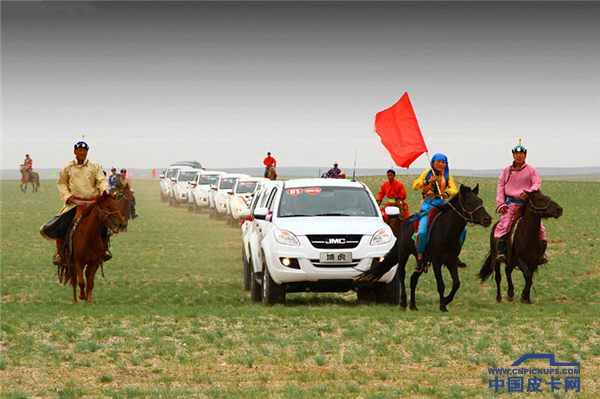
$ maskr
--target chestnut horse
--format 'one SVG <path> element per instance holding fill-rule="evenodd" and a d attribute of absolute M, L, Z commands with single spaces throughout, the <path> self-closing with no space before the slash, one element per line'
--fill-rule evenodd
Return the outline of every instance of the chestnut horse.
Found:
<path fill-rule="evenodd" d="M 120 190 L 117 192 L 116 201 L 125 222 L 126 226 L 122 231 L 127 231 L 128 222 L 131 218 L 131 204 L 135 199 L 133 193 L 129 188 L 126 188 L 122 191 Z"/>
<path fill-rule="evenodd" d="M 272 166 L 268 168 L 267 173 L 267 178 L 271 180 L 276 180 L 277 174 L 276 175 L 276 170 L 274 166 Z"/>
<path fill-rule="evenodd" d="M 507 299 L 512 302 L 514 295 L 514 287 L 511 274 L 517 266 L 523 273 L 526 283 L 521 295 L 521 302 L 531 305 L 530 294 L 533 276 L 538 270 L 539 263 L 545 252 L 540 237 L 541 218 L 559 218 L 563 213 L 563 208 L 549 197 L 537 190 L 530 192 L 525 191 L 526 197 L 520 209 L 522 215 L 514 231 L 511 242 L 507 243 L 508 247 L 505 271 L 508 284 Z M 496 299 L 499 304 L 502 300 L 500 287 L 501 281 L 500 263 L 496 261 L 497 254 L 496 243 L 497 239 L 493 235 L 498 222 L 492 228 L 490 240 L 490 250 L 478 275 L 483 284 L 495 271 L 495 279 L 497 286 L 497 295 Z"/>
<path fill-rule="evenodd" d="M 457 265 L 458 259 L 462 246 L 460 238 L 468 222 L 478 224 L 488 228 L 491 224 L 491 217 L 485 209 L 482 200 L 478 197 L 479 189 L 478 185 L 472 190 L 464 185 L 460 187 L 459 194 L 455 196 L 446 203 L 431 227 L 429 241 L 424 255 L 426 260 L 432 262 L 435 275 L 440 302 L 440 311 L 447 312 L 446 305 L 452 302 L 460 284 Z M 415 232 L 415 224 L 419 220 L 409 216 L 401 225 L 399 234 L 396 242 L 381 262 L 373 261 L 371 268 L 362 273 L 358 280 L 364 285 L 369 285 L 377 281 L 397 264 L 401 285 L 401 298 L 400 307 L 404 310 L 407 306 L 407 296 L 405 286 L 405 266 L 410 255 L 417 256 L 416 247 L 412 237 Z M 410 310 L 417 310 L 415 294 L 419 278 L 423 272 L 414 272 L 411 277 L 410 284 L 411 293 L 410 304 Z M 442 265 L 446 266 L 451 274 L 452 282 L 452 288 L 448 296 L 444 296 L 445 287 L 441 270 Z"/>
<path fill-rule="evenodd" d="M 20 165 L 21 179 L 21 183 L 20 187 L 23 192 L 26 193 L 28 183 L 31 184 L 33 188 L 33 192 L 35 193 L 40 185 L 39 180 L 39 174 L 36 172 L 32 172 L 33 176 L 33 180 L 30 174 L 25 165 Z"/>
<path fill-rule="evenodd" d="M 77 228 L 69 233 L 68 242 L 72 240 L 66 253 L 67 264 L 59 267 L 58 276 L 61 283 L 65 285 L 70 281 L 73 288 L 73 303 L 78 303 L 76 292 L 77 284 L 80 289 L 79 298 L 93 305 L 92 293 L 95 275 L 102 262 L 101 257 L 104 251 L 104 245 L 100 234 L 103 227 L 107 227 L 115 234 L 125 227 L 125 222 L 116 203 L 114 194 L 103 193 L 97 200 L 86 207 L 81 214 Z"/>

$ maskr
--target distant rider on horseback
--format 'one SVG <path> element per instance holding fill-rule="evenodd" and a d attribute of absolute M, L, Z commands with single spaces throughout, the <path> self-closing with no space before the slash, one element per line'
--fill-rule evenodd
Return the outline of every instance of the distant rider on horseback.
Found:
<path fill-rule="evenodd" d="M 377 196 L 377 202 L 380 206 L 384 198 L 388 198 L 390 201 L 384 206 L 383 210 L 388 206 L 397 206 L 400 210 L 400 216 L 402 220 L 409 215 L 408 205 L 406 202 L 407 194 L 404 186 L 400 181 L 395 179 L 396 173 L 393 169 L 387 170 L 387 176 L 388 180 L 382 184 L 381 189 Z"/>
<path fill-rule="evenodd" d="M 264 178 L 268 178 L 268 172 L 271 167 L 272 167 L 276 168 L 277 164 L 275 158 L 271 156 L 271 152 L 267 152 L 267 157 L 262 161 L 265 166 Z"/>
<path fill-rule="evenodd" d="M 498 205 L 496 210 L 501 216 L 501 220 L 497 225 L 494 232 L 494 236 L 497 240 L 497 262 L 506 262 L 507 246 L 507 238 L 514 222 L 514 217 L 517 210 L 524 202 L 525 195 L 523 191 L 533 191 L 541 189 L 541 179 L 536 169 L 525 162 L 527 155 L 527 149 L 521 145 L 521 139 L 519 139 L 519 144 L 512 149 L 513 159 L 513 163 L 504 169 L 498 180 L 497 195 L 496 200 Z M 540 238 L 542 243 L 543 253 L 547 246 L 545 229 L 542 223 L 540 229 Z M 549 261 L 544 257 L 540 260 L 540 264 L 544 264 Z"/>
<path fill-rule="evenodd" d="M 344 173 L 338 167 L 338 163 L 336 162 L 334 162 L 333 167 L 325 174 L 325 178 L 336 178 L 334 179 L 342 178 L 341 174 Z M 344 176 L 343 178 L 345 178 L 345 173 Z"/>
<path fill-rule="evenodd" d="M 115 192 L 117 193 L 117 197 L 116 202 L 119 203 L 123 196 L 123 192 L 127 189 L 130 189 L 133 194 L 133 190 L 131 185 L 131 181 L 127 176 L 126 178 L 127 173 L 126 169 L 121 169 L 119 177 L 115 179 L 114 188 Z M 131 218 L 134 219 L 140 216 L 136 213 L 135 208 L 136 202 L 135 199 L 131 201 Z"/>
<path fill-rule="evenodd" d="M 75 159 L 67 164 L 61 169 L 57 182 L 58 189 L 62 200 L 65 204 L 57 216 L 43 226 L 40 231 L 43 237 L 50 240 L 56 240 L 58 257 L 52 261 L 55 265 L 60 266 L 66 262 L 66 257 L 63 250 L 68 231 L 77 213 L 78 205 L 89 205 L 96 197 L 109 190 L 109 185 L 101 166 L 87 158 L 89 147 L 85 141 L 79 141 L 74 146 Z M 108 250 L 109 242 L 108 230 L 105 226 L 100 233 L 104 244 L 104 252 L 102 256 L 102 261 L 110 260 L 112 256 Z"/>
<path fill-rule="evenodd" d="M 110 188 L 110 192 L 113 193 L 114 191 L 115 180 L 121 176 L 119 173 L 118 175 L 115 167 L 111 167 L 111 174 L 108 179 L 109 184 Z"/>
<path fill-rule="evenodd" d="M 25 171 L 26 169 L 29 173 L 30 179 L 31 182 L 35 182 L 36 179 L 35 178 L 33 174 L 33 170 L 32 166 L 33 164 L 33 160 L 31 159 L 29 154 L 26 154 L 23 164 L 25 167 Z"/>

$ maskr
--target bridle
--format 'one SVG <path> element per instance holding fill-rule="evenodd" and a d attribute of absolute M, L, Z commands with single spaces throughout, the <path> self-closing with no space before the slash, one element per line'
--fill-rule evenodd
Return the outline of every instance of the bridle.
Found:
<path fill-rule="evenodd" d="M 464 219 L 466 223 L 470 223 L 481 224 L 481 222 L 473 217 L 473 214 L 479 210 L 480 208 L 484 208 L 484 206 L 482 205 L 477 206 L 474 210 L 470 211 L 466 210 L 462 202 L 462 197 L 459 192 L 459 199 L 458 201 L 461 207 L 463 213 L 470 215 L 469 216 L 468 218 L 464 216 L 464 214 L 459 211 L 452 205 L 450 201 L 446 202 L 458 215 Z"/>
<path fill-rule="evenodd" d="M 118 231 L 118 227 L 117 226 L 109 217 L 114 214 L 119 213 L 121 212 L 118 210 L 111 212 L 102 210 L 98 205 L 95 205 L 95 208 L 98 210 L 99 214 L 99 218 L 101 221 L 100 216 L 101 216 L 107 221 L 111 224 L 111 230 L 113 230 L 113 228 Z"/>
<path fill-rule="evenodd" d="M 550 212 L 549 207 L 552 201 L 552 199 L 548 198 L 548 200 L 547 204 L 543 207 L 538 207 L 532 204 L 531 200 L 528 200 L 526 203 L 527 208 L 530 210 L 534 213 Z"/>

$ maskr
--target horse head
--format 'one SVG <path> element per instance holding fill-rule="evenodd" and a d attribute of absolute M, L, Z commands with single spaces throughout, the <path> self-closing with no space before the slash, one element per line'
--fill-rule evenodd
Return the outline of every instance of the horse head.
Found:
<path fill-rule="evenodd" d="M 525 204 L 527 209 L 541 218 L 550 218 L 548 217 L 558 218 L 562 216 L 563 212 L 563 208 L 549 197 L 545 195 L 539 190 L 533 191 L 525 191 Z"/>
<path fill-rule="evenodd" d="M 95 208 L 99 211 L 99 218 L 101 222 L 115 234 L 126 228 L 126 223 L 122 215 L 116 202 L 116 194 L 111 194 L 105 191 L 94 204 Z"/>
<path fill-rule="evenodd" d="M 458 212 L 466 219 L 466 221 L 481 225 L 484 227 L 489 227 L 492 222 L 492 218 L 483 206 L 483 200 L 478 197 L 479 191 L 479 184 L 473 189 L 462 184 L 459 191 L 458 200 L 462 212 Z"/>

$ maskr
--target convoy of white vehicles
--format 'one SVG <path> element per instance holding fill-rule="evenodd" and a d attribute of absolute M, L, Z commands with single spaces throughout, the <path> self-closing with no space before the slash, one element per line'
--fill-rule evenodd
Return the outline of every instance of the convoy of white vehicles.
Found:
<path fill-rule="evenodd" d="M 374 197 L 366 185 L 353 180 L 335 179 L 299 179 L 284 181 L 271 181 L 262 177 L 252 177 L 246 174 L 207 171 L 196 165 L 178 163 L 170 166 L 161 175 L 161 199 L 173 206 L 187 204 L 188 211 L 199 212 L 206 209 L 210 218 L 225 219 L 230 226 L 241 226 L 244 288 L 249 291 L 251 300 L 268 306 L 285 301 L 286 294 L 300 292 L 339 292 L 356 291 L 358 298 L 382 303 L 399 304 L 400 283 L 395 266 L 372 287 L 361 287 L 356 282 L 362 271 L 369 269 L 372 263 L 382 258 L 395 244 L 395 236 L 383 219 Z"/>

